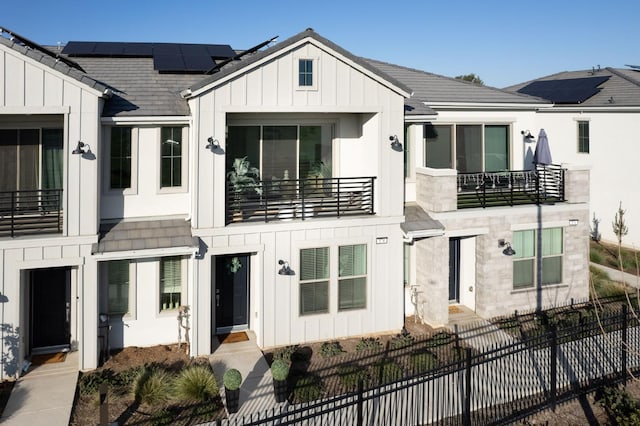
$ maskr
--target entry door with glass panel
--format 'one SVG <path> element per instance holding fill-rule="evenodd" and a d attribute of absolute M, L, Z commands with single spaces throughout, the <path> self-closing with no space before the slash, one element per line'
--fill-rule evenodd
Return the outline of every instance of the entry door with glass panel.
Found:
<path fill-rule="evenodd" d="M 248 254 L 216 256 L 213 265 L 215 269 L 211 275 L 215 277 L 214 290 L 213 311 L 215 315 L 215 327 L 216 333 L 224 333 L 248 328 L 250 258 Z"/>
<path fill-rule="evenodd" d="M 66 268 L 50 268 L 30 271 L 30 348 L 32 353 L 39 353 L 54 352 L 69 348 L 70 340 L 70 270 Z"/>

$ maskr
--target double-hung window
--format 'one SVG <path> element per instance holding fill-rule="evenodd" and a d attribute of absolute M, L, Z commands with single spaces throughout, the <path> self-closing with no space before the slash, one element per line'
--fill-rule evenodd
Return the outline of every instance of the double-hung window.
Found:
<path fill-rule="evenodd" d="M 514 231 L 512 246 L 516 253 L 513 260 L 513 289 L 518 289 L 534 287 L 539 276 L 541 285 L 558 284 L 562 282 L 563 234 L 563 228 L 546 228 L 539 232 L 535 230 Z M 538 272 L 538 263 L 541 267 Z"/>
<path fill-rule="evenodd" d="M 182 138 L 183 132 L 183 127 L 161 127 L 161 163 L 160 184 L 161 188 L 172 187 L 178 187 L 182 186 L 182 172 L 183 150 L 183 142 Z"/>
<path fill-rule="evenodd" d="M 164 257 L 160 259 L 160 310 L 162 311 L 176 309 L 181 305 L 182 281 L 182 259 L 179 255 L 172 257 Z"/>
<path fill-rule="evenodd" d="M 578 131 L 578 153 L 589 153 L 590 147 L 589 125 L 589 121 L 577 121 Z"/>
<path fill-rule="evenodd" d="M 312 248 L 300 250 L 300 315 L 306 315 L 324 313 L 329 311 L 329 247 L 323 247 L 319 248 Z"/>
<path fill-rule="evenodd" d="M 298 85 L 301 87 L 314 87 L 314 61 L 311 59 L 298 59 Z"/>
<path fill-rule="evenodd" d="M 130 313 L 130 302 L 129 298 L 130 290 L 130 260 L 115 260 L 106 262 L 107 274 L 107 310 L 109 315 L 122 315 Z"/>
<path fill-rule="evenodd" d="M 337 312 L 359 309 L 365 309 L 367 304 L 367 244 L 357 244 L 328 247 L 301 249 L 300 254 L 300 315 L 328 313 L 332 310 L 331 306 L 336 306 L 331 302 L 337 293 Z"/>
<path fill-rule="evenodd" d="M 127 189 L 132 187 L 132 127 L 114 127 L 111 129 L 110 150 L 110 189 Z"/>

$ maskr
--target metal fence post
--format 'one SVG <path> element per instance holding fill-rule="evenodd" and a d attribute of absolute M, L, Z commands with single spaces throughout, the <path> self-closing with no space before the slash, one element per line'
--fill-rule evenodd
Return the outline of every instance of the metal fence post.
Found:
<path fill-rule="evenodd" d="M 550 403 L 552 411 L 555 412 L 556 408 L 557 380 L 557 355 L 558 350 L 557 331 L 555 324 L 551 328 L 551 337 L 550 350 L 551 354 L 550 365 Z"/>
<path fill-rule="evenodd" d="M 103 382 L 100 386 L 99 390 L 100 408 L 100 426 L 107 426 L 109 423 L 108 395 L 108 387 L 106 382 Z"/>
<path fill-rule="evenodd" d="M 363 382 L 362 378 L 358 378 L 358 386 L 357 393 L 358 391 L 357 400 L 357 424 L 358 426 L 362 426 L 363 424 Z"/>
<path fill-rule="evenodd" d="M 628 306 L 623 303 L 621 312 L 622 316 L 622 335 L 621 368 L 622 380 L 623 384 L 627 384 L 627 371 L 628 349 L 627 350 L 628 342 Z"/>
<path fill-rule="evenodd" d="M 465 361 L 465 373 L 464 400 L 462 418 L 464 426 L 471 426 L 471 377 L 472 357 L 471 348 L 466 348 L 465 351 L 466 360 Z"/>

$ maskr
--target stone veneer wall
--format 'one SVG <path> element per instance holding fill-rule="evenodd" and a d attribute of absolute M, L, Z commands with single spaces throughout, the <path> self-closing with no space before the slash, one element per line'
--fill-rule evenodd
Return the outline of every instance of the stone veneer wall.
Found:
<path fill-rule="evenodd" d="M 426 259 L 430 261 L 416 261 L 416 283 L 418 287 L 418 310 L 424 321 L 434 326 L 440 326 L 448 323 L 448 287 L 449 265 L 449 242 L 447 237 L 434 237 L 415 241 L 416 259 Z"/>
<path fill-rule="evenodd" d="M 420 167 L 416 169 L 416 199 L 418 204 L 427 212 L 438 212 L 453 211 L 457 209 L 457 171 L 452 169 L 436 169 Z"/>

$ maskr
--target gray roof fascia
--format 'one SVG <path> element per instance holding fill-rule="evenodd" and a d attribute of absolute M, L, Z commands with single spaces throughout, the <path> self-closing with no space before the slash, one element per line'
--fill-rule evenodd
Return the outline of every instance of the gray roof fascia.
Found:
<path fill-rule="evenodd" d="M 395 87 L 395 90 L 400 92 L 404 97 L 408 97 L 412 94 L 412 90 L 406 85 L 378 69 L 362 59 L 352 54 L 346 50 L 327 39 L 321 36 L 310 28 L 304 31 L 253 55 L 241 60 L 234 64 L 230 64 L 222 68 L 221 70 L 184 90 L 181 94 L 184 97 L 196 96 L 214 83 L 241 72 L 265 59 L 281 52 L 301 41 L 307 38 L 312 39 L 343 56 L 390 85 Z"/>
<path fill-rule="evenodd" d="M 96 92 L 99 97 L 109 97 L 111 93 L 110 88 L 78 70 L 67 65 L 61 61 L 57 61 L 51 57 L 35 50 L 22 45 L 12 40 L 0 36 L 0 44 L 1 44 L 27 57 L 64 75 L 74 79 Z"/>

